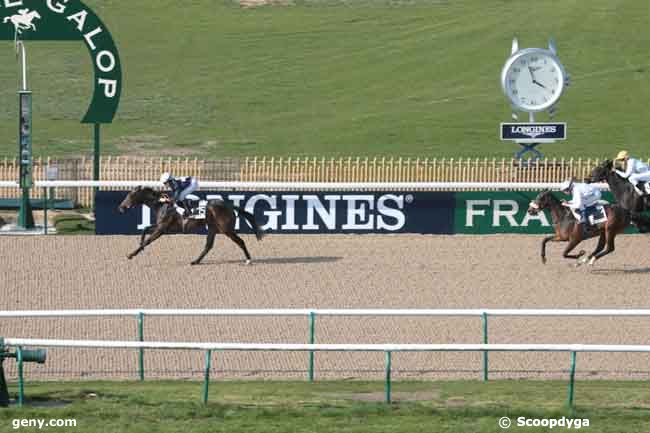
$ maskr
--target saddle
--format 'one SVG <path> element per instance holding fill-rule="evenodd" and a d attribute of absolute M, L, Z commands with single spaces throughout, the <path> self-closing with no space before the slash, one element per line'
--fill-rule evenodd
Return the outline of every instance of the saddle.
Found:
<path fill-rule="evenodd" d="M 595 226 L 599 224 L 607 221 L 607 216 L 604 205 L 600 203 L 596 204 L 585 209 L 585 217 L 587 221 L 587 224 L 591 226 Z"/>
<path fill-rule="evenodd" d="M 206 217 L 207 200 L 202 200 L 197 196 L 193 194 L 188 194 L 185 199 L 190 211 L 189 215 L 185 215 L 185 211 L 183 208 L 176 205 L 176 209 L 179 214 L 189 219 L 195 219 L 199 220 L 207 218 Z"/>
<path fill-rule="evenodd" d="M 184 218 L 201 220 L 206 218 L 207 200 L 202 200 L 197 196 L 192 194 L 188 194 L 185 199 L 185 202 L 188 206 L 190 212 L 187 216 L 185 210 L 182 206 L 180 206 L 175 202 L 173 203 L 175 211 Z M 173 200 L 166 194 L 163 194 L 160 199 L 160 202 L 167 203 L 172 203 Z"/>
<path fill-rule="evenodd" d="M 605 208 L 609 203 L 600 200 L 595 204 L 588 207 L 584 210 L 585 227 L 595 227 L 599 224 L 603 223 L 607 221 L 607 216 Z M 574 216 L 579 223 L 581 220 L 580 214 L 575 210 L 571 209 Z"/>

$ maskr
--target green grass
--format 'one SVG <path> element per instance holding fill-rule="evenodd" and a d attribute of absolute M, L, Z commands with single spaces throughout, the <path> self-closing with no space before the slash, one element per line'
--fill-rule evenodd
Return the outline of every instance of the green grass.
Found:
<path fill-rule="evenodd" d="M 511 37 L 518 35 L 522 46 L 546 46 L 549 35 L 556 38 L 561 58 L 574 82 L 561 101 L 557 120 L 568 122 L 568 141 L 541 147 L 548 156 L 610 156 L 623 147 L 646 157 L 650 126 L 646 114 L 650 91 L 650 61 L 643 47 L 650 45 L 650 10 L 646 0 L 568 0 L 520 0 L 395 1 L 383 0 L 326 1 L 295 0 L 295 6 L 243 9 L 230 0 L 197 0 L 190 2 L 166 0 L 86 0 L 108 25 L 119 47 L 124 71 L 123 103 L 114 124 L 103 127 L 104 154 L 169 154 L 216 158 L 249 155 L 392 155 L 442 157 L 469 156 L 510 156 L 517 146 L 498 140 L 498 123 L 510 119 L 510 108 L 500 90 L 499 73 L 510 51 Z M 90 57 L 82 43 L 27 43 L 31 85 L 35 93 L 34 148 L 37 155 L 75 156 L 92 151 L 92 128 L 78 123 L 89 104 L 92 83 Z M 0 55 L 0 155 L 15 156 L 17 119 L 17 67 L 11 42 L 3 42 Z"/>
<path fill-rule="evenodd" d="M 57 217 L 54 222 L 58 234 L 63 235 L 95 235 L 95 226 L 94 222 L 88 220 L 80 215 L 74 214 L 69 214 Z"/>
<path fill-rule="evenodd" d="M 503 416 L 535 418 L 589 418 L 589 432 L 650 432 L 650 393 L 646 382 L 586 381 L 577 383 L 576 394 L 577 407 L 573 413 L 565 407 L 566 381 L 494 381 L 487 384 L 475 381 L 429 382 L 399 382 L 394 384 L 394 396 L 401 401 L 388 405 L 383 402 L 383 385 L 379 382 L 319 382 L 312 384 L 301 382 L 211 382 L 209 403 L 206 407 L 200 402 L 201 383 L 176 381 L 172 382 L 108 382 L 27 384 L 26 392 L 29 398 L 38 403 L 64 401 L 71 402 L 63 407 L 46 408 L 30 406 L 0 410 L 0 431 L 11 431 L 11 420 L 19 418 L 77 418 L 77 428 L 65 431 L 136 433 L 141 432 L 201 432 L 370 432 L 411 433 L 416 431 L 493 433 L 500 430 L 496 421 Z M 509 431 L 543 432 L 548 429 L 513 427 Z"/>

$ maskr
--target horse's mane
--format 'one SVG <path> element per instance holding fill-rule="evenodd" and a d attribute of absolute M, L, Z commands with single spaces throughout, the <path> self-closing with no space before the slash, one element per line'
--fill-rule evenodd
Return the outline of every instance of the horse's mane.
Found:
<path fill-rule="evenodd" d="M 134 195 L 139 201 L 143 202 L 152 201 L 156 201 L 160 200 L 162 194 L 161 192 L 150 187 L 138 187 L 133 190 L 129 193 Z"/>
<path fill-rule="evenodd" d="M 540 199 L 545 196 L 548 196 L 550 201 L 554 202 L 555 203 L 560 203 L 560 200 L 553 195 L 551 190 L 548 190 L 548 189 L 539 193 L 537 199 Z"/>
<path fill-rule="evenodd" d="M 559 199 L 549 190 L 547 193 L 550 198 L 550 200 L 556 203 L 560 203 L 561 205 L 561 200 Z"/>
<path fill-rule="evenodd" d="M 618 173 L 612 171 L 613 167 L 614 167 L 613 162 L 612 160 L 604 160 L 600 165 L 599 167 L 607 170 L 606 179 L 608 182 L 610 178 L 616 181 L 620 184 L 627 184 L 626 179 L 625 179 L 618 175 Z M 629 187 L 632 187 L 631 183 Z"/>
<path fill-rule="evenodd" d="M 140 187 L 138 191 L 146 193 L 151 194 L 158 196 L 160 196 L 163 194 L 159 191 L 153 189 L 153 188 L 146 186 L 148 187 Z"/>
<path fill-rule="evenodd" d="M 546 209 L 550 210 L 554 207 L 560 211 L 560 215 L 564 215 L 566 213 L 570 212 L 568 207 L 562 205 L 561 200 L 554 195 L 551 190 L 542 191 L 537 197 L 535 201 L 538 201 L 544 197 L 548 197 L 546 198 L 548 205 L 541 209 Z"/>

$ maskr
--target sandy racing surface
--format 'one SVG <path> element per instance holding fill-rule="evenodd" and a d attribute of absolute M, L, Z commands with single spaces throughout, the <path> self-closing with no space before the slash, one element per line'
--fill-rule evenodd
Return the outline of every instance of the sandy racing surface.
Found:
<path fill-rule="evenodd" d="M 618 237 L 617 251 L 592 267 L 572 268 L 571 262 L 561 259 L 561 244 L 549 244 L 547 266 L 539 261 L 540 236 L 423 236 L 417 235 L 307 236 L 275 235 L 258 242 L 252 237 L 245 238 L 255 262 L 245 267 L 242 254 L 233 242 L 221 236 L 202 266 L 192 267 L 187 264 L 201 251 L 204 240 L 201 236 L 164 237 L 131 262 L 124 257 L 136 246 L 137 237 L 0 237 L 3 255 L 0 263 L 2 310 L 130 308 L 628 308 L 648 308 L 650 265 L 648 236 Z M 482 343 L 480 318 L 346 318 L 320 317 L 316 323 L 316 341 L 320 343 Z M 649 344 L 650 318 L 492 318 L 489 323 L 490 343 L 590 343 Z M 144 319 L 146 340 L 186 341 L 307 343 L 308 318 L 148 318 Z M 89 378 L 136 377 L 137 357 L 136 351 L 78 350 L 50 349 L 46 366 L 27 366 L 29 378 L 85 377 Z M 8 337 L 136 340 L 136 318 L 6 319 L 0 335 Z M 306 377 L 307 353 L 216 353 L 212 362 L 215 378 L 265 377 L 282 378 Z M 434 353 L 430 354 L 394 354 L 393 365 L 397 377 L 457 378 L 480 377 L 481 353 Z M 493 377 L 566 377 L 570 354 L 520 353 L 494 353 L 489 356 Z M 578 377 L 646 377 L 650 371 L 650 354 L 578 354 Z M 384 354 L 321 353 L 316 355 L 317 378 L 383 377 Z M 197 352 L 146 351 L 145 360 L 148 377 L 201 377 L 204 354 Z M 15 374 L 13 363 L 6 363 L 11 375 Z"/>

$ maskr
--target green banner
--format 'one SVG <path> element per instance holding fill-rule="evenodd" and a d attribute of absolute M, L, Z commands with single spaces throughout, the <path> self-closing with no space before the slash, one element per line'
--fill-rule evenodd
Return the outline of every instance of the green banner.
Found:
<path fill-rule="evenodd" d="M 518 233 L 552 233 L 550 214 L 540 213 L 536 215 L 529 215 L 527 211 L 529 204 L 536 196 L 538 192 L 458 192 L 456 196 L 455 233 L 464 234 Z"/>
<path fill-rule="evenodd" d="M 460 234 L 488 234 L 505 233 L 540 234 L 553 232 L 551 216 L 548 211 L 531 216 L 527 212 L 530 203 L 537 195 L 539 191 L 505 192 L 482 192 L 459 192 L 455 194 L 454 232 Z M 608 192 L 603 192 L 603 199 L 613 203 L 613 196 Z M 570 200 L 569 196 L 556 192 L 556 197 Z M 625 232 L 634 233 L 638 231 L 634 228 L 630 228 Z"/>
<path fill-rule="evenodd" d="M 94 69 L 93 98 L 87 111 L 81 123 L 111 123 L 118 108 L 122 86 L 122 76 L 120 59 L 117 48 L 109 31 L 98 16 L 82 2 L 78 0 L 0 0 L 0 40 L 13 41 L 17 39 L 25 41 L 41 41 L 45 40 L 68 41 L 83 41 L 89 50 Z"/>

